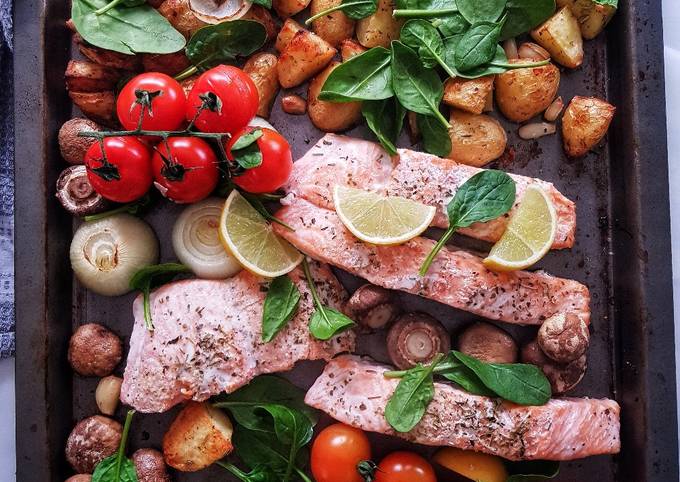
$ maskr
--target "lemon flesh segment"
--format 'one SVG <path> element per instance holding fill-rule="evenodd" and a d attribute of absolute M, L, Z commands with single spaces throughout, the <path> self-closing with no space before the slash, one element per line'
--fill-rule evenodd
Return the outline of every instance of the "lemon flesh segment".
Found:
<path fill-rule="evenodd" d="M 334 202 L 336 211 L 344 225 L 358 238 L 365 242 L 378 245 L 393 245 L 403 243 L 419 235 L 428 228 L 436 213 L 436 208 L 407 199 L 399 197 L 388 197 L 358 189 L 341 186 L 336 186 L 334 192 Z"/>
<path fill-rule="evenodd" d="M 550 199 L 543 189 L 531 185 L 526 191 L 516 211 L 509 220 L 506 230 L 499 241 L 493 246 L 489 255 L 484 261 L 485 265 L 491 269 L 503 271 L 526 269 L 540 260 L 550 249 L 553 243 L 557 226 L 557 215 Z"/>
<path fill-rule="evenodd" d="M 219 232 L 221 240 L 226 250 L 239 261 L 242 266 L 253 273 L 263 277 L 272 278 L 283 275 L 293 270 L 303 260 L 303 255 L 286 241 L 280 238 L 275 234 L 271 225 L 238 191 L 234 190 L 227 199 L 221 214 Z"/>

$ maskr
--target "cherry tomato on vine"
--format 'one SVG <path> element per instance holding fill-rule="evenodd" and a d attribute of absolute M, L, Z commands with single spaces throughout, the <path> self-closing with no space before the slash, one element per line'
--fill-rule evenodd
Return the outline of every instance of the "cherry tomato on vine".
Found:
<path fill-rule="evenodd" d="M 412 452 L 406 452 L 400 451 L 388 455 L 380 462 L 375 473 L 375 482 L 437 482 L 436 476 L 432 465 L 422 457 Z"/>
<path fill-rule="evenodd" d="M 196 81 L 188 96 L 188 103 L 186 111 L 186 118 L 189 122 L 195 119 L 194 124 L 198 130 L 205 132 L 224 132 L 232 134 L 246 126 L 255 115 L 259 104 L 259 98 L 257 89 L 251 78 L 242 70 L 232 66 L 220 65 L 203 73 Z M 205 103 L 207 107 L 198 114 L 199 109 Z"/>
<path fill-rule="evenodd" d="M 179 129 L 183 124 L 187 106 L 185 94 L 181 86 L 177 81 L 165 74 L 154 72 L 139 74 L 129 81 L 120 92 L 117 99 L 117 115 L 124 128 L 128 130 L 135 130 L 138 126 L 140 115 L 144 111 L 142 126 L 143 130 L 170 131 Z"/>
<path fill-rule="evenodd" d="M 103 140 L 105 159 L 99 142 L 95 141 L 88 150 L 85 156 L 88 178 L 95 191 L 105 198 L 115 202 L 124 203 L 130 202 L 140 198 L 149 190 L 153 180 L 151 165 L 151 157 L 148 147 L 135 137 L 108 137 Z"/>
<path fill-rule="evenodd" d="M 153 172 L 156 186 L 166 198 L 178 203 L 192 203 L 197 202 L 209 196 L 217 185 L 219 177 L 218 166 L 218 160 L 211 146 L 205 140 L 195 137 L 171 137 L 165 142 L 161 142 L 156 146 L 152 161 Z"/>
<path fill-rule="evenodd" d="M 311 455 L 311 469 L 316 482 L 364 482 L 364 478 L 357 472 L 357 466 L 361 461 L 371 460 L 371 450 L 369 441 L 365 433 L 360 430 L 341 423 L 337 423 L 329 426 L 319 433 L 312 446 Z"/>
<path fill-rule="evenodd" d="M 257 167 L 247 169 L 244 173 L 233 178 L 233 182 L 246 191 L 253 193 L 265 193 L 274 192 L 285 184 L 292 170 L 293 165 L 291 148 L 285 138 L 275 131 L 267 128 L 261 128 L 262 135 L 255 141 L 262 156 L 262 163 Z M 259 128 L 247 127 L 233 135 L 227 145 L 227 156 L 230 161 L 234 160 L 236 153 L 231 150 L 242 136 Z"/>

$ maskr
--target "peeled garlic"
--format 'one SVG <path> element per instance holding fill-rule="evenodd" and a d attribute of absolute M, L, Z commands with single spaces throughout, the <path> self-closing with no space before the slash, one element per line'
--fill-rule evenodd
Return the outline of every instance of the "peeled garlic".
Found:
<path fill-rule="evenodd" d="M 120 398 L 121 386 L 123 381 L 121 378 L 111 375 L 101 379 L 95 391 L 95 399 L 100 412 L 106 415 L 112 416 L 115 412 Z"/>

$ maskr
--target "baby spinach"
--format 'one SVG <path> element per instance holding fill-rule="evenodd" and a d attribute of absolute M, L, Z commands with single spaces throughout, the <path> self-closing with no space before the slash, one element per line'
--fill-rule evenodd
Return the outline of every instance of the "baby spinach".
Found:
<path fill-rule="evenodd" d="M 251 169 L 261 165 L 263 157 L 257 142 L 258 139 L 264 135 L 262 129 L 255 129 L 240 136 L 236 141 L 231 148 L 231 153 L 236 163 L 243 169 Z"/>
<path fill-rule="evenodd" d="M 367 122 L 368 127 L 376 136 L 385 150 L 392 155 L 397 155 L 396 142 L 402 130 L 404 120 L 406 112 L 396 98 L 392 97 L 393 98 L 375 101 L 364 101 L 362 105 L 362 113 Z"/>
<path fill-rule="evenodd" d="M 129 283 L 130 288 L 134 290 L 140 290 L 143 294 L 143 303 L 145 323 L 148 330 L 153 331 L 154 328 L 151 316 L 150 305 L 150 292 L 154 289 L 173 280 L 178 275 L 191 272 L 187 266 L 177 263 L 164 263 L 166 264 L 153 265 L 142 268 L 134 274 Z"/>
<path fill-rule="evenodd" d="M 476 24 L 482 22 L 494 22 L 498 20 L 504 12 L 507 0 L 486 0 L 482 1 L 478 0 L 456 0 L 456 4 L 461 14 L 470 24 Z"/>
<path fill-rule="evenodd" d="M 537 461 L 505 462 L 509 475 L 505 482 L 539 482 L 557 477 L 561 468 L 559 462 L 553 461 L 549 461 L 535 460 Z"/>
<path fill-rule="evenodd" d="M 374 14 L 377 10 L 377 0 L 343 0 L 342 3 L 336 6 L 329 8 L 314 15 L 305 21 L 305 25 L 311 25 L 316 20 L 329 14 L 340 10 L 348 17 L 355 20 L 359 20 Z"/>
<path fill-rule="evenodd" d="M 619 7 L 618 6 L 618 0 L 591 0 L 595 3 L 600 5 L 611 6 L 615 8 Z"/>
<path fill-rule="evenodd" d="M 423 262 L 419 272 L 420 276 L 425 276 L 431 264 L 439 252 L 457 229 L 467 227 L 476 222 L 486 222 L 499 217 L 509 211 L 514 204 L 516 191 L 515 182 L 505 172 L 494 170 L 483 170 L 470 178 L 458 189 L 454 197 L 449 203 L 447 207 L 449 222 L 449 227 Z"/>
<path fill-rule="evenodd" d="M 132 419 L 135 413 L 134 409 L 127 412 L 127 414 L 123 429 L 122 435 L 118 450 L 115 454 L 104 459 L 98 463 L 92 475 L 92 482 L 138 482 L 138 479 L 134 462 L 125 456 L 125 451 Z"/>
<path fill-rule="evenodd" d="M 397 0 L 396 5 L 397 8 L 393 11 L 393 16 L 397 18 L 437 18 L 459 12 L 455 0 Z"/>
<path fill-rule="evenodd" d="M 555 0 L 507 0 L 506 9 L 507 18 L 500 35 L 500 40 L 504 40 L 515 37 L 532 29 L 539 25 L 549 18 L 556 10 Z"/>
<path fill-rule="evenodd" d="M 438 29 L 442 36 L 446 38 L 455 35 L 464 33 L 471 26 L 460 13 L 455 13 L 433 20 L 432 22 L 433 26 Z"/>
<path fill-rule="evenodd" d="M 147 0 L 111 0 L 108 4 L 94 12 L 98 15 L 101 15 L 114 8 L 120 5 L 121 6 L 130 7 L 134 7 L 145 4 Z"/>
<path fill-rule="evenodd" d="M 284 328 L 297 311 L 300 299 L 300 293 L 296 285 L 292 282 L 288 276 L 284 275 L 276 278 L 271 282 L 265 299 L 263 308 L 262 331 L 262 338 L 264 342 L 269 342 L 277 335 L 280 330 Z"/>
<path fill-rule="evenodd" d="M 435 372 L 448 380 L 453 382 L 460 386 L 463 390 L 476 395 L 483 396 L 494 397 L 496 394 L 485 386 L 481 380 L 472 371 L 459 361 L 455 357 L 451 352 L 445 361 L 441 363 L 436 367 Z"/>
<path fill-rule="evenodd" d="M 446 157 L 451 153 L 452 147 L 451 139 L 447 129 L 443 127 L 440 123 L 434 120 L 434 118 L 417 114 L 417 124 L 422 136 L 423 146 L 427 152 L 442 157 Z"/>
<path fill-rule="evenodd" d="M 320 100 L 335 102 L 348 102 L 360 100 L 378 100 L 387 99 L 394 96 L 392 85 L 392 74 L 390 68 L 391 56 L 389 50 L 381 47 L 375 47 L 343 63 L 332 71 L 322 87 L 319 97 Z"/>
<path fill-rule="evenodd" d="M 454 57 L 454 63 L 457 70 L 461 72 L 465 72 L 477 67 L 488 63 L 493 59 L 497 49 L 502 23 L 480 23 L 474 25 L 461 37 L 456 46 Z"/>
<path fill-rule="evenodd" d="M 409 47 L 417 51 L 421 61 L 426 68 L 433 68 L 439 64 L 452 78 L 457 74 L 444 62 L 443 57 L 444 45 L 440 35 L 436 28 L 430 22 L 420 19 L 414 19 L 406 22 L 401 30 L 400 37 L 400 41 Z"/>

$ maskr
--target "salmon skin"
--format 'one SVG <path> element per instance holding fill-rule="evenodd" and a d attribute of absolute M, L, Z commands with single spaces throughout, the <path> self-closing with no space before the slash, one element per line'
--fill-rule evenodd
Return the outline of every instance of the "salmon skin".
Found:
<path fill-rule="evenodd" d="M 419 236 L 399 246 L 375 246 L 364 243 L 353 236 L 342 223 L 336 212 L 322 208 L 299 198 L 278 211 L 276 216 L 292 227 L 294 231 L 275 225 L 276 232 L 300 250 L 315 259 L 330 264 L 382 287 L 412 293 L 487 318 L 515 324 L 540 325 L 547 318 L 559 313 L 573 312 L 586 322 L 590 321 L 589 292 L 587 287 L 575 281 L 555 277 L 543 272 L 494 272 L 484 266 L 481 258 L 465 251 L 445 247 L 439 252 L 425 277 L 419 276 L 418 269 L 436 242 Z"/>
<path fill-rule="evenodd" d="M 396 433 L 384 418 L 386 404 L 397 386 L 399 380 L 384 378 L 383 373 L 392 368 L 355 356 L 343 355 L 331 361 L 307 393 L 305 403 L 325 412 L 338 421 L 363 430 L 396 436 L 414 443 L 432 446 L 448 446 L 496 455 L 511 460 L 545 460 L 564 461 L 602 454 L 614 454 L 620 452 L 620 407 L 614 400 L 565 398 L 554 399 L 542 406 L 522 406 L 492 398 L 476 396 L 444 383 L 435 383 L 435 396 L 422 420 L 409 433 Z"/>
<path fill-rule="evenodd" d="M 302 292 L 298 312 L 270 343 L 263 343 L 261 332 L 263 304 L 266 294 L 263 289 L 264 280 L 244 271 L 229 280 L 185 280 L 163 286 L 151 294 L 151 311 L 155 329 L 150 332 L 145 326 L 141 296 L 136 299 L 133 309 L 135 320 L 121 394 L 121 401 L 142 412 L 163 412 L 186 400 L 202 401 L 222 392 L 230 393 L 245 385 L 260 374 L 286 371 L 292 368 L 297 361 L 322 359 L 327 360 L 339 353 L 355 350 L 355 334 L 350 330 L 326 342 L 317 341 L 309 334 L 308 323 L 314 308 L 312 298 L 301 270 L 296 268 L 289 276 Z M 311 267 L 322 301 L 333 308 L 342 309 L 347 297 L 346 292 L 327 266 L 314 263 Z"/>
<path fill-rule="evenodd" d="M 455 161 L 405 149 L 400 149 L 394 159 L 377 143 L 331 134 L 327 134 L 299 160 L 294 163 L 292 174 L 283 189 L 290 195 L 283 203 L 289 202 L 292 198 L 301 197 L 319 206 L 333 209 L 333 192 L 335 185 L 353 187 L 386 195 L 405 197 L 437 208 L 437 213 L 431 225 L 442 228 L 448 228 L 447 205 L 463 183 L 482 169 L 457 163 Z M 558 191 L 552 183 L 524 176 L 510 174 L 516 184 L 516 208 L 528 186 L 537 185 L 545 191 L 551 200 L 557 215 L 557 230 L 552 249 L 571 248 L 574 243 L 576 224 L 575 204 Z M 497 219 L 458 230 L 462 234 L 489 242 L 496 242 L 505 231 L 509 215 Z"/>

